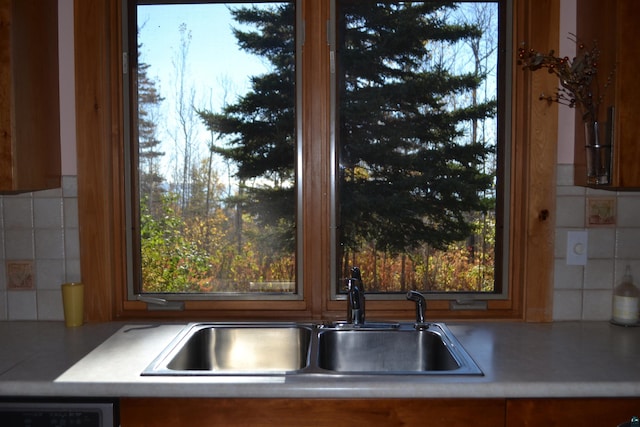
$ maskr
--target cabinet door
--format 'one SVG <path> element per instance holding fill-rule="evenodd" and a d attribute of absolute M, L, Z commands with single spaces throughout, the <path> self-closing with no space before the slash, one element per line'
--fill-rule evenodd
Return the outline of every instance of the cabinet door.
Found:
<path fill-rule="evenodd" d="M 616 31 L 617 55 L 615 77 L 616 98 L 615 103 L 616 112 L 615 117 L 613 160 L 614 171 L 613 172 L 614 186 L 625 189 L 640 189 L 640 87 L 637 83 L 638 75 L 638 58 L 640 58 L 640 29 L 638 25 L 640 17 L 640 0 L 617 0 Z"/>
<path fill-rule="evenodd" d="M 454 427 L 495 427 L 504 425 L 504 399 L 189 399 L 123 398 L 120 403 L 121 427 L 133 427 L 167 425 L 174 426 L 256 426 L 301 427 L 305 426 L 324 427 L 383 426 L 388 427 L 403 426 Z"/>
<path fill-rule="evenodd" d="M 506 427 L 541 427 L 564 427 L 568 426 L 575 427 L 615 427 L 622 423 L 630 420 L 632 416 L 640 414 L 640 399 L 635 398 L 627 399 L 591 398 L 587 399 L 507 399 Z"/>
<path fill-rule="evenodd" d="M 640 127 L 637 122 L 640 111 L 640 86 L 636 85 L 637 75 L 637 59 L 640 54 L 640 28 L 637 21 L 640 16 L 640 2 L 636 0 L 580 0 L 577 4 L 577 36 L 579 40 L 591 46 L 596 43 L 600 53 L 598 68 L 598 83 L 601 91 L 609 77 L 613 76 L 612 84 L 606 88 L 600 110 L 601 120 L 607 119 L 605 112 L 609 107 L 614 106 L 611 172 L 611 183 L 597 188 L 610 189 L 635 190 L 640 189 Z M 575 129 L 576 137 L 574 154 L 575 176 L 575 185 L 586 185 L 586 164 L 584 126 L 577 111 Z"/>
<path fill-rule="evenodd" d="M 37 190 L 60 187 L 60 135 L 58 49 L 57 0 L 0 0 L 0 192 L 15 192 Z"/>

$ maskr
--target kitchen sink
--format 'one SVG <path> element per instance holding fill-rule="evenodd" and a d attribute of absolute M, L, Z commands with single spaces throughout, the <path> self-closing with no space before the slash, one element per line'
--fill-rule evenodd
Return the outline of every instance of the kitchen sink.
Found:
<path fill-rule="evenodd" d="M 318 368 L 339 373 L 393 374 L 439 373 L 480 374 L 481 372 L 448 330 L 438 324 L 431 324 L 422 328 L 407 327 L 389 330 L 324 330 L 320 332 L 318 343 Z"/>
<path fill-rule="evenodd" d="M 189 325 L 145 371 L 146 375 L 199 375 L 250 374 L 255 375 L 273 373 L 284 373 L 304 369 L 309 364 L 309 352 L 312 327 L 294 324 L 235 324 L 197 323 Z"/>
<path fill-rule="evenodd" d="M 482 375 L 481 371 L 444 323 L 419 324 L 417 328 L 413 323 L 367 323 L 353 327 L 343 323 L 312 324 L 267 322 L 245 323 L 189 323 L 154 360 L 141 375 L 197 376 L 202 375 L 363 375 Z"/>

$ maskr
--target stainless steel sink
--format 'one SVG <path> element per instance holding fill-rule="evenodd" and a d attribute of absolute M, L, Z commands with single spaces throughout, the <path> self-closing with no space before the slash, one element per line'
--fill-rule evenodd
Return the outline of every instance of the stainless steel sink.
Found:
<path fill-rule="evenodd" d="M 442 324 L 431 324 L 421 330 L 410 327 L 402 327 L 391 330 L 324 330 L 320 332 L 318 343 L 318 368 L 338 373 L 401 374 L 482 374 L 477 366 L 447 329 Z"/>
<path fill-rule="evenodd" d="M 237 324 L 198 323 L 189 325 L 145 371 L 142 375 L 228 375 L 249 374 L 256 375 L 292 372 L 305 368 L 308 364 L 312 327 L 294 324 Z"/>
<path fill-rule="evenodd" d="M 201 375 L 361 375 L 482 375 L 481 371 L 444 324 L 434 323 L 415 328 L 413 323 L 367 323 L 353 327 L 341 323 L 317 324 L 258 322 L 254 323 L 195 323 L 187 325 L 178 335 L 145 370 L 142 375 L 196 376 Z"/>

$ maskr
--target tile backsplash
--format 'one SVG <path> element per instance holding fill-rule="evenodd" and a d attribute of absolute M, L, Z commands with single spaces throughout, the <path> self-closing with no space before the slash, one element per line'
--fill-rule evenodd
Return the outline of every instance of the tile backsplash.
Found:
<path fill-rule="evenodd" d="M 640 192 L 610 192 L 573 186 L 573 165 L 559 164 L 557 171 L 557 189 L 553 320 L 608 320 L 611 315 L 611 301 L 613 288 L 621 280 L 626 264 L 630 265 L 635 275 L 635 284 L 640 286 Z M 77 177 L 65 175 L 61 189 L 6 196 L 0 196 L 0 320 L 63 320 L 60 283 L 81 280 L 77 206 Z M 586 226 L 586 204 L 589 197 L 611 197 L 615 199 L 615 225 Z M 566 265 L 567 232 L 573 230 L 586 230 L 588 235 L 587 266 Z M 30 281 L 26 279 L 28 267 L 32 268 Z"/>
<path fill-rule="evenodd" d="M 63 320 L 62 301 L 60 287 L 61 283 L 80 280 L 80 257 L 78 231 L 77 196 L 77 178 L 73 176 L 64 176 L 62 180 L 62 188 L 22 194 L 0 196 L 0 320 Z"/>
<path fill-rule="evenodd" d="M 554 271 L 554 299 L 553 320 L 608 320 L 611 316 L 611 304 L 613 289 L 621 280 L 626 265 L 630 265 L 634 276 L 634 283 L 640 287 L 640 192 L 617 192 L 589 189 L 573 185 L 573 165 L 559 164 L 557 171 L 555 256 Z M 587 201 L 591 198 L 610 198 L 614 199 L 615 224 L 607 225 L 587 225 Z M 587 262 L 585 266 L 567 265 L 567 233 L 573 230 L 586 230 L 588 235 L 587 250 Z"/>

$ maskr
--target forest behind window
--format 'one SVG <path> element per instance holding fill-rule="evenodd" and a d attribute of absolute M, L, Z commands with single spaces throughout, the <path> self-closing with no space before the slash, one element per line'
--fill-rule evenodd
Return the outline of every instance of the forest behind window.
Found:
<path fill-rule="evenodd" d="M 139 226 L 132 239 L 136 293 L 275 296 L 297 295 L 302 290 L 296 274 L 300 253 L 296 227 L 303 227 L 297 206 L 298 154 L 308 141 L 298 141 L 297 81 L 300 75 L 295 1 L 272 2 L 155 4 L 140 0 L 130 16 L 135 28 L 129 42 L 133 57 L 131 181 L 133 221 Z M 496 292 L 496 273 L 500 268 L 501 169 L 503 133 L 500 129 L 499 46 L 502 25 L 499 2 L 412 2 L 336 0 L 334 25 L 335 75 L 336 180 L 335 197 L 336 260 L 334 293 L 342 292 L 342 279 L 353 264 L 361 267 L 369 292 L 396 293 L 412 288 L 430 292 Z"/>
<path fill-rule="evenodd" d="M 337 0 L 338 129 L 340 159 L 339 200 L 339 270 L 345 278 L 351 264 L 369 272 L 368 291 L 390 292 L 417 289 L 427 292 L 493 292 L 495 287 L 496 250 L 496 222 L 498 171 L 498 45 L 499 11 L 497 2 L 372 2 L 353 0 Z"/>

